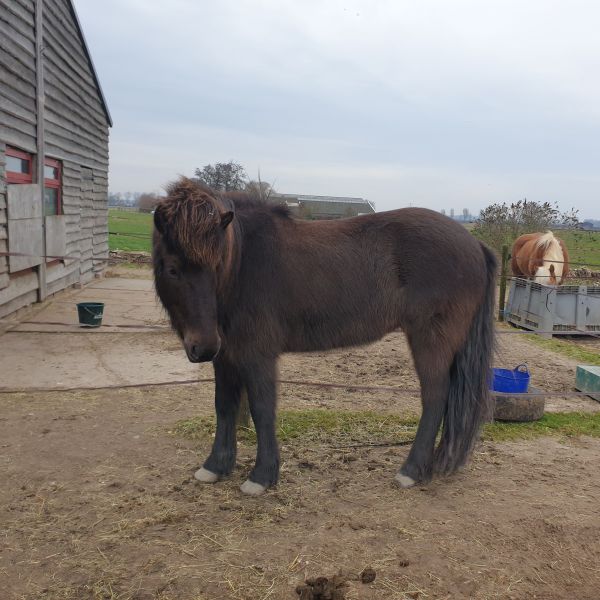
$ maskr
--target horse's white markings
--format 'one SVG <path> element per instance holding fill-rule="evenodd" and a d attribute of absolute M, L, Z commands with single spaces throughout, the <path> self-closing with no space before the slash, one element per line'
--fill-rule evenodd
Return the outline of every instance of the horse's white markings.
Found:
<path fill-rule="evenodd" d="M 553 283 L 555 277 L 557 282 L 561 281 L 564 264 L 564 257 L 562 249 L 558 240 L 554 237 L 553 233 L 549 231 L 538 239 L 536 244 L 538 247 L 542 246 L 545 248 L 543 258 L 544 264 L 537 269 L 534 279 L 539 284 L 550 285 L 551 278 Z M 550 268 L 552 265 L 554 268 L 552 274 Z"/>
<path fill-rule="evenodd" d="M 264 493 L 267 488 L 260 484 L 254 482 L 247 480 L 239 487 L 244 494 L 254 496 L 258 496 Z"/>
<path fill-rule="evenodd" d="M 415 480 L 410 477 L 403 474 L 399 472 L 395 477 L 395 479 L 402 488 L 407 488 L 411 487 L 415 485 Z"/>
<path fill-rule="evenodd" d="M 219 478 L 218 474 L 211 472 L 203 467 L 196 471 L 194 476 L 196 480 L 206 483 L 213 483 L 217 482 Z"/>

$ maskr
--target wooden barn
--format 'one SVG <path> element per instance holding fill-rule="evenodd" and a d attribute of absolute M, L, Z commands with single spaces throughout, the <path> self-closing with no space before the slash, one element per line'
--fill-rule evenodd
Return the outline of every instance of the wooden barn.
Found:
<path fill-rule="evenodd" d="M 0 0 L 0 317 L 73 285 L 86 283 L 102 272 L 108 252 L 107 192 L 108 188 L 108 139 L 111 119 L 73 3 L 69 0 Z"/>

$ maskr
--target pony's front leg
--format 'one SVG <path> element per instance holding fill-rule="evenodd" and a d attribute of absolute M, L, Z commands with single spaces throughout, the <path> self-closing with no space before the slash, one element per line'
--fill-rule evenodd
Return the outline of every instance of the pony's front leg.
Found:
<path fill-rule="evenodd" d="M 275 433 L 276 399 L 277 392 L 276 385 L 276 360 L 266 358 L 245 366 L 245 375 L 244 379 L 247 385 L 249 405 L 257 436 L 257 453 L 255 465 L 248 478 L 241 487 L 242 492 L 249 495 L 260 495 L 269 487 L 277 483 L 279 472 L 279 451 Z"/>
<path fill-rule="evenodd" d="M 195 473 L 195 479 L 207 483 L 214 483 L 222 476 L 230 474 L 235 465 L 236 455 L 236 438 L 237 416 L 239 408 L 242 388 L 242 382 L 238 369 L 224 358 L 220 357 L 214 361 L 215 382 L 215 403 L 217 422 L 215 437 L 211 453 L 205 462 L 202 468 Z"/>

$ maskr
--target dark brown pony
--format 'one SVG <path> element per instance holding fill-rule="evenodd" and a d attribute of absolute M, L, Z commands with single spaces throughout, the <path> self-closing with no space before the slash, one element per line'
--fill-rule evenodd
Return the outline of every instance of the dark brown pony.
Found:
<path fill-rule="evenodd" d="M 569 256 L 565 244 L 550 231 L 543 233 L 531 233 L 520 236 L 513 244 L 511 255 L 511 268 L 514 276 L 518 277 L 533 278 L 536 282 L 546 285 L 560 285 L 569 274 Z"/>
<path fill-rule="evenodd" d="M 409 208 L 335 221 L 304 221 L 291 218 L 285 207 L 268 205 L 240 193 L 218 193 L 185 178 L 169 186 L 167 198 L 156 207 L 153 258 L 156 289 L 191 362 L 212 361 L 215 371 L 217 427 L 213 449 L 195 478 L 211 483 L 233 471 L 236 452 L 236 418 L 242 392 L 246 389 L 257 434 L 257 461 L 241 491 L 257 495 L 278 481 L 279 455 L 275 432 L 277 358 L 284 352 L 320 351 L 372 342 L 401 327 L 407 336 L 422 389 L 422 415 L 412 449 L 395 479 L 404 487 L 429 480 L 433 473 L 450 474 L 466 462 L 482 421 L 489 415 L 488 374 L 493 343 L 493 316 L 496 262 L 493 254 L 458 223 L 427 209 Z M 435 448 L 436 435 L 443 422 L 439 445 Z"/>

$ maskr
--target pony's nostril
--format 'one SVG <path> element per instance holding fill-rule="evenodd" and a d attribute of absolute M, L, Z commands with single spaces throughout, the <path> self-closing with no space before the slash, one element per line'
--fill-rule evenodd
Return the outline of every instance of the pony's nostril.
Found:
<path fill-rule="evenodd" d="M 191 344 L 186 346 L 186 349 L 189 360 L 193 362 L 207 362 L 213 360 L 216 354 L 215 350 L 211 348 L 206 348 L 201 344 Z"/>
<path fill-rule="evenodd" d="M 212 349 L 207 349 L 203 351 L 203 352 L 198 358 L 200 363 L 201 362 L 207 362 L 212 361 L 216 354 L 216 352 Z"/>

